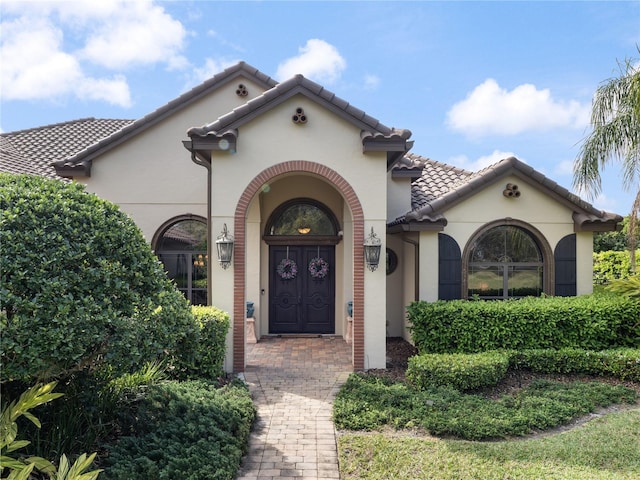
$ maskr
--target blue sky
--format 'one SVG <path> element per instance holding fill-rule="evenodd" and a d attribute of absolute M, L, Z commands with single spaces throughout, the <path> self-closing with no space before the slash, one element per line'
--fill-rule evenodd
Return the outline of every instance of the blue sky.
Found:
<path fill-rule="evenodd" d="M 136 119 L 152 111 L 226 67 L 243 60 L 279 81 L 299 72 L 391 127 L 411 129 L 415 143 L 413 153 L 474 171 L 512 154 L 572 191 L 572 163 L 588 130 L 591 98 L 600 83 L 620 73 L 619 62 L 640 56 L 640 1 L 617 1 L 391 2 L 328 1 L 324 2 L 118 1 L 103 0 L 88 2 L 58 1 L 2 1 L 1 5 L 0 130 L 6 132 L 86 117 Z M 635 192 L 623 192 L 620 170 L 613 165 L 604 171 L 603 192 L 598 198 L 580 194 L 597 207 L 625 215 L 629 212 Z"/>

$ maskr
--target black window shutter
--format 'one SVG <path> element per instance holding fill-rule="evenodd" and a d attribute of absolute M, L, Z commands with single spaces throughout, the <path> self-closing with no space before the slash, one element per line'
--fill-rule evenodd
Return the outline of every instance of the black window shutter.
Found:
<path fill-rule="evenodd" d="M 555 249 L 555 296 L 575 296 L 577 292 L 576 277 L 577 277 L 576 268 L 576 234 L 571 234 L 562 238 L 558 243 Z"/>
<path fill-rule="evenodd" d="M 461 251 L 456 241 L 451 237 L 445 234 L 439 233 L 438 238 L 439 259 L 438 270 L 439 274 L 438 297 L 441 300 L 452 300 L 461 298 Z"/>

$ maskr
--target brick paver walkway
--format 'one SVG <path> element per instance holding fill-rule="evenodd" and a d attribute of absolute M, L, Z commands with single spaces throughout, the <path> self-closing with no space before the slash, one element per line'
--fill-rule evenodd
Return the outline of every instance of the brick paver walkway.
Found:
<path fill-rule="evenodd" d="M 248 345 L 247 363 L 245 378 L 250 388 L 258 413 L 258 417 L 251 436 L 248 454 L 244 457 L 238 479 L 245 480 L 291 478 L 314 479 L 338 479 L 339 475 L 335 431 L 332 420 L 332 403 L 337 392 L 352 371 L 351 360 L 351 347 L 340 337 L 294 338 L 262 338 L 258 344 Z"/>

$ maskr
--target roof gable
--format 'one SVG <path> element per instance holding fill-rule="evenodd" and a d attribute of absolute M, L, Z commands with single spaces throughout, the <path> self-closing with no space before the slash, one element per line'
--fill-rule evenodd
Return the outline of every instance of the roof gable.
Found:
<path fill-rule="evenodd" d="M 277 82 L 253 67 L 244 62 L 240 63 L 228 68 L 157 109 L 123 128 L 105 137 L 81 150 L 76 150 L 75 154 L 68 158 L 59 159 L 52 163 L 60 176 L 90 176 L 91 161 L 118 145 L 143 132 L 159 122 L 205 97 L 225 85 L 240 78 L 248 78 L 265 89 L 270 89 L 275 86 Z"/>
<path fill-rule="evenodd" d="M 302 95 L 321 105 L 361 130 L 361 138 L 364 151 L 388 151 L 388 166 L 390 166 L 410 149 L 413 143 L 407 141 L 411 134 L 409 130 L 391 128 L 383 125 L 380 121 L 351 105 L 320 85 L 298 74 L 290 79 L 281 83 L 213 122 L 200 127 L 190 128 L 187 133 L 191 140 L 183 142 L 186 148 L 195 153 L 205 161 L 210 162 L 210 151 L 215 150 L 235 150 L 238 133 L 237 130 L 243 125 L 297 95 Z M 226 140 L 220 148 L 220 144 L 222 139 Z"/>
<path fill-rule="evenodd" d="M 480 190 L 509 175 L 514 175 L 529 183 L 573 211 L 575 231 L 608 231 L 615 230 L 622 216 L 599 210 L 523 162 L 514 157 L 509 157 L 475 173 L 462 170 L 442 169 L 443 164 L 436 165 L 433 161 L 428 161 L 431 165 L 423 171 L 423 176 L 412 183 L 412 199 L 418 199 L 416 208 L 388 225 L 405 230 L 416 229 L 442 229 L 447 223 L 445 212 L 452 207 L 470 198 Z M 400 227 L 400 226 L 414 224 L 414 228 Z M 431 177 L 435 172 L 436 178 Z"/>

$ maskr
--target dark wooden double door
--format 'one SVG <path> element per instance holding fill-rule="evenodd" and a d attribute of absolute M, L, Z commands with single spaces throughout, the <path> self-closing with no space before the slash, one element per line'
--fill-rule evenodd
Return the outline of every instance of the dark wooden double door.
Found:
<path fill-rule="evenodd" d="M 270 250 L 270 289 L 269 334 L 335 334 L 335 249 L 334 245 L 314 246 L 309 245 L 299 246 L 281 246 L 271 245 Z M 321 257 L 328 265 L 328 274 L 323 278 L 314 278 L 309 271 L 309 263 L 316 257 Z M 282 260 L 288 258 L 297 264 L 297 273 L 295 277 L 290 279 L 283 279 L 276 269 Z"/>

